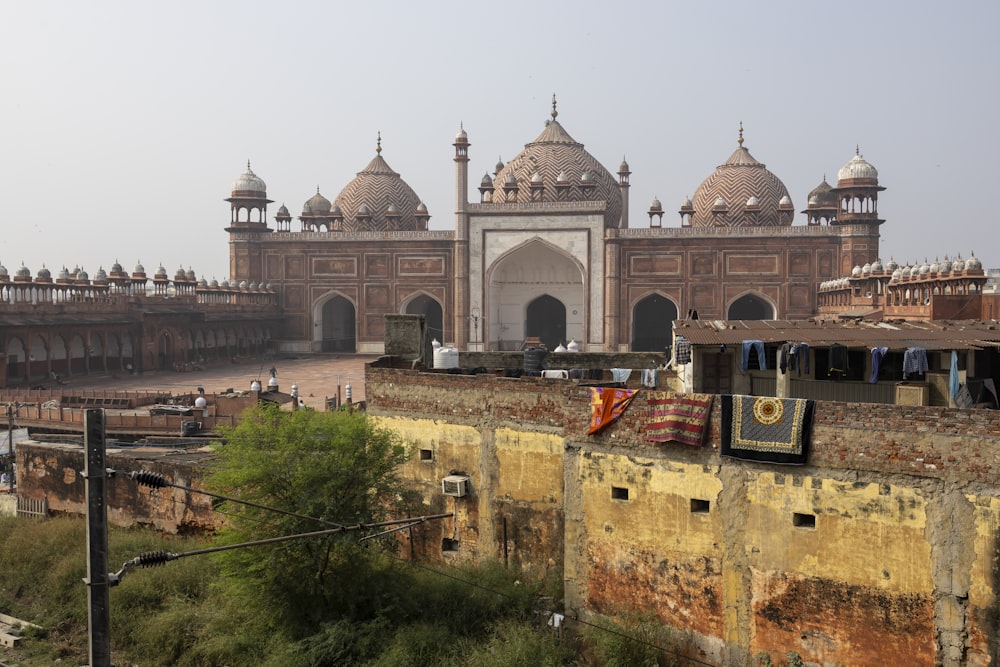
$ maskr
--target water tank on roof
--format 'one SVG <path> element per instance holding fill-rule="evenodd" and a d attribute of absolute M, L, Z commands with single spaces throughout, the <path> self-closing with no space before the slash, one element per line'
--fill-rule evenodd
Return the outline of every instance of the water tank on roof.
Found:
<path fill-rule="evenodd" d="M 547 353 L 546 348 L 536 347 L 529 347 L 524 350 L 523 356 L 524 360 L 524 372 L 540 372 L 542 369 L 542 364 Z"/>
<path fill-rule="evenodd" d="M 450 346 L 443 346 L 433 350 L 433 369 L 445 369 L 458 368 L 459 364 L 459 350 Z"/>

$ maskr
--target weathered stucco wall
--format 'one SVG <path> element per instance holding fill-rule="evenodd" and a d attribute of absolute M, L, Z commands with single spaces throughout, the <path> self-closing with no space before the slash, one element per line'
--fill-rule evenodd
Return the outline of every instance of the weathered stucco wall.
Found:
<path fill-rule="evenodd" d="M 997 412 L 823 402 L 817 405 L 809 466 L 790 467 L 744 462 L 719 456 L 719 405 L 714 406 L 705 445 L 700 448 L 645 440 L 645 401 L 641 392 L 622 419 L 594 437 L 585 435 L 590 413 L 588 389 L 567 381 L 421 373 L 375 364 L 367 370 L 366 387 L 369 411 L 428 451 L 407 465 L 405 472 L 432 507 L 457 507 L 457 521 L 413 532 L 425 558 L 508 559 L 535 574 L 562 570 L 566 607 L 574 614 L 650 611 L 670 625 L 693 634 L 708 662 L 748 666 L 760 650 L 780 659 L 790 650 L 817 664 L 987 665 L 1000 663 L 1000 545 L 1000 416 Z M 455 470 L 471 476 L 473 495 L 455 500 L 441 496 L 440 479 Z M 457 549 L 441 552 L 442 538 L 456 539 Z"/>
<path fill-rule="evenodd" d="M 201 488 L 202 470 L 195 453 L 175 453 L 168 449 L 142 451 L 136 447 L 126 450 L 108 449 L 106 465 L 120 474 L 108 478 L 106 489 L 108 523 L 127 527 L 140 525 L 171 533 L 211 530 L 221 527 L 224 518 L 211 507 L 211 499 L 203 494 L 171 487 L 153 490 L 127 478 L 127 473 L 145 471 L 161 474 L 171 483 L 194 489 Z M 86 515 L 86 491 L 84 473 L 84 451 L 82 446 L 47 443 L 21 443 L 16 450 L 18 473 L 18 494 L 30 498 L 47 498 L 50 512 Z"/>

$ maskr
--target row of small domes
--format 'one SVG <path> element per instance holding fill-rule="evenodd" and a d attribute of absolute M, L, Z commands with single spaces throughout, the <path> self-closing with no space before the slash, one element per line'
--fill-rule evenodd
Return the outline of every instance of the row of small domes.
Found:
<path fill-rule="evenodd" d="M 851 274 L 851 278 L 865 277 L 874 274 L 890 273 L 892 280 L 932 274 L 957 273 L 965 271 L 975 271 L 982 270 L 982 263 L 973 253 L 968 260 L 963 260 L 960 256 L 950 262 L 947 257 L 941 262 L 936 260 L 932 263 L 925 262 L 921 265 L 916 264 L 901 266 L 891 259 L 884 267 L 879 258 L 872 263 L 853 267 Z M 847 277 L 821 282 L 820 289 L 826 289 L 844 287 L 850 285 Z"/>
<path fill-rule="evenodd" d="M 198 287 L 228 289 L 273 289 L 271 284 L 242 282 L 237 285 L 226 280 L 220 282 L 216 280 L 207 281 L 203 278 L 197 279 L 194 271 L 190 268 L 185 270 L 181 266 L 174 275 L 173 282 L 196 282 Z M 90 281 L 90 276 L 86 271 L 78 267 L 70 271 L 65 265 L 59 272 L 57 280 L 64 281 L 72 281 L 78 283 L 86 283 Z M 101 283 L 109 281 L 109 276 L 126 277 L 121 264 L 115 262 L 112 266 L 110 274 L 101 267 L 95 274 L 93 279 L 95 283 Z M 47 282 L 52 280 L 52 275 L 49 269 L 44 266 L 36 273 L 36 280 Z M 131 275 L 131 279 L 144 280 L 146 276 L 144 266 L 139 262 Z M 154 280 L 158 281 L 169 280 L 167 270 L 161 264 L 154 275 Z M 17 271 L 15 276 L 22 279 L 31 279 L 31 271 L 23 264 Z M 10 275 L 6 267 L 0 264 L 0 282 L 9 281 Z"/>

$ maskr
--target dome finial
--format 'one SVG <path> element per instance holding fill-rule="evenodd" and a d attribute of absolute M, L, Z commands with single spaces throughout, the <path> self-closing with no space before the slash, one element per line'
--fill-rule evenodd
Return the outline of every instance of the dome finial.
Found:
<path fill-rule="evenodd" d="M 860 157 L 860 151 L 859 144 L 856 144 L 856 156 Z"/>
<path fill-rule="evenodd" d="M 551 116 L 554 121 L 558 115 L 556 96 L 553 92 L 552 101 L 552 107 Z"/>
<path fill-rule="evenodd" d="M 250 160 L 248 158 L 247 163 L 247 169 L 248 173 L 252 173 Z"/>
<path fill-rule="evenodd" d="M 381 137 L 380 130 L 377 134 L 377 145 L 376 152 L 379 156 L 382 150 L 381 145 Z"/>
<path fill-rule="evenodd" d="M 318 184 L 316 188 L 316 193 L 319 194 L 320 194 L 320 187 Z"/>
<path fill-rule="evenodd" d="M 741 148 L 744 142 L 743 133 L 743 128 L 742 121 L 740 121 L 739 126 L 739 130 L 738 143 Z"/>

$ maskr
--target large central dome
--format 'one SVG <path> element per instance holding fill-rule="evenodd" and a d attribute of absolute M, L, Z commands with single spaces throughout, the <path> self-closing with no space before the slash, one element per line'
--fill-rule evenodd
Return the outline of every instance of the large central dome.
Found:
<path fill-rule="evenodd" d="M 409 231 L 426 229 L 428 217 L 427 210 L 418 196 L 397 172 L 393 171 L 381 155 L 381 136 L 379 135 L 376 155 L 364 169 L 358 173 L 354 179 L 343 188 L 335 200 L 335 210 L 343 216 L 343 231 Z"/>
<path fill-rule="evenodd" d="M 605 227 L 618 227 L 621 222 L 622 200 L 617 180 L 591 155 L 585 150 L 583 144 L 576 142 L 556 119 L 557 113 L 553 105 L 552 116 L 539 136 L 497 172 L 492 182 L 493 192 L 492 202 L 497 204 L 508 203 L 590 201 L 606 201 Z"/>
<path fill-rule="evenodd" d="M 742 126 L 740 127 L 739 148 L 698 187 L 692 202 L 694 211 L 690 224 L 698 227 L 721 226 L 729 227 L 752 226 L 787 226 L 793 223 L 794 208 L 785 185 L 762 163 L 756 160 L 743 145 Z"/>

